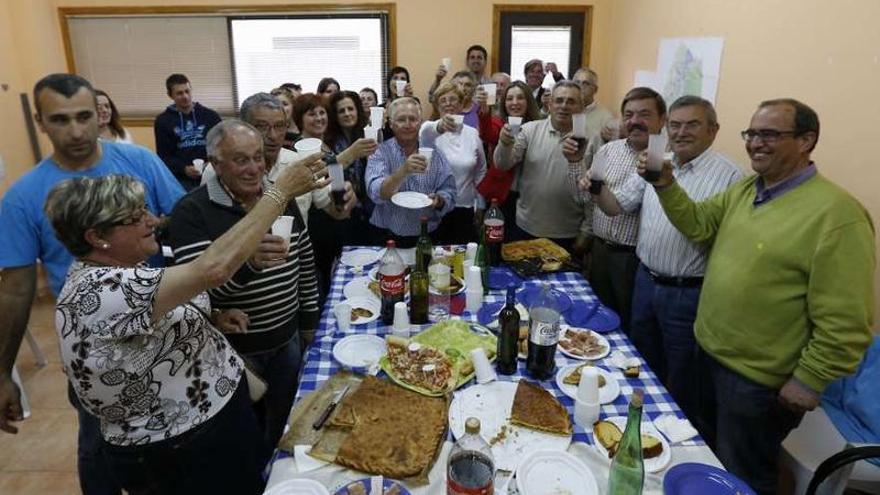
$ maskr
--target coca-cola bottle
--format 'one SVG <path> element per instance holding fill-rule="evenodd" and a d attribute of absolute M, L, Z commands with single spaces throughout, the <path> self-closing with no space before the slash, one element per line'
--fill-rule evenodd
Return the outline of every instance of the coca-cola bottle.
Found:
<path fill-rule="evenodd" d="M 489 263 L 492 266 L 498 266 L 501 262 L 501 249 L 504 238 L 504 216 L 498 205 L 498 200 L 493 198 L 489 209 L 485 213 L 483 222 L 485 231 L 485 239 Z"/>
<path fill-rule="evenodd" d="M 480 420 L 471 416 L 465 423 L 465 433 L 452 448 L 448 458 L 447 473 L 447 495 L 494 495 L 494 479 L 495 473 L 494 462 L 489 444 L 480 436 Z"/>
<path fill-rule="evenodd" d="M 560 313 L 558 303 L 548 284 L 544 284 L 529 309 L 529 333 L 528 350 L 526 367 L 527 371 L 532 377 L 543 380 L 552 376 L 555 369 L 555 356 L 560 333 L 559 324 Z"/>
<path fill-rule="evenodd" d="M 386 251 L 381 260 L 378 274 L 381 296 L 381 319 L 384 324 L 389 325 L 393 323 L 395 303 L 404 301 L 405 293 L 405 264 L 397 251 L 393 240 L 387 240 Z"/>

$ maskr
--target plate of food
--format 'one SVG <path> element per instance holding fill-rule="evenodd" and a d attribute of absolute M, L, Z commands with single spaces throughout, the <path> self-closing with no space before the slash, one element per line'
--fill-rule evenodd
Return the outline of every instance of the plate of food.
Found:
<path fill-rule="evenodd" d="M 433 202 L 431 198 L 425 194 L 413 191 L 405 191 L 397 193 L 392 196 L 391 201 L 396 205 L 404 208 L 413 209 L 419 209 L 431 206 Z"/>
<path fill-rule="evenodd" d="M 661 471 L 670 463 L 672 455 L 670 445 L 651 422 L 647 421 L 641 424 L 642 447 L 645 470 L 651 473 Z M 593 447 L 605 458 L 611 461 L 620 441 L 628 419 L 623 416 L 615 416 L 593 424 Z"/>
<path fill-rule="evenodd" d="M 374 335 L 360 334 L 346 336 L 340 340 L 333 346 L 332 353 L 333 357 L 341 364 L 346 367 L 358 370 L 368 369 L 379 361 L 386 351 L 385 341 L 381 338 Z"/>
<path fill-rule="evenodd" d="M 473 332 L 467 322 L 460 320 L 447 320 L 436 324 L 410 339 L 391 336 L 386 337 L 387 353 L 380 361 L 380 365 L 392 380 L 406 388 L 430 396 L 438 396 L 446 394 L 470 380 L 476 374 L 470 356 L 470 351 L 481 346 L 491 362 L 495 359 L 497 339 L 494 335 Z"/>
<path fill-rule="evenodd" d="M 567 411 L 552 394 L 537 384 L 523 379 L 518 382 L 496 381 L 469 387 L 456 393 L 449 408 L 449 425 L 455 438 L 460 438 L 464 433 L 464 423 L 468 417 L 477 417 L 481 423 L 481 435 L 490 444 L 497 469 L 513 471 L 526 455 L 536 450 L 547 450 L 566 451 L 571 441 L 571 422 Z"/>
<path fill-rule="evenodd" d="M 381 476 L 374 476 L 365 478 L 347 483 L 334 491 L 334 495 L 410 495 L 410 492 L 403 486 L 401 482 Z"/>
<path fill-rule="evenodd" d="M 330 495 L 330 492 L 320 483 L 316 481 L 308 479 L 288 479 L 275 484 L 268 488 L 264 495 Z"/>
<path fill-rule="evenodd" d="M 376 250 L 367 248 L 360 248 L 349 251 L 343 253 L 340 258 L 340 262 L 345 265 L 351 267 L 362 267 L 370 265 L 379 261 L 380 259 L 379 254 Z"/>
<path fill-rule="evenodd" d="M 357 297 L 344 300 L 351 308 L 351 325 L 358 325 L 368 323 L 376 320 L 380 314 L 380 302 L 374 297 Z"/>
<path fill-rule="evenodd" d="M 543 238 L 511 242 L 502 245 L 502 258 L 516 274 L 522 277 L 530 277 L 546 273 L 577 270 L 578 266 L 571 261 L 571 255 L 563 248 L 551 240 Z"/>
<path fill-rule="evenodd" d="M 557 371 L 555 379 L 557 385 L 562 392 L 573 399 L 576 398 L 582 368 L 586 366 L 593 366 L 593 363 L 576 363 L 561 367 Z M 618 379 L 613 372 L 604 369 L 600 367 L 596 367 L 599 374 L 599 400 L 601 404 L 607 404 L 613 402 L 620 394 L 620 387 Z"/>
<path fill-rule="evenodd" d="M 597 360 L 606 357 L 610 352 L 610 343 L 605 337 L 590 330 L 562 325 L 559 342 L 559 348 L 562 353 L 567 356 L 575 359 L 586 360 Z"/>
<path fill-rule="evenodd" d="M 343 289 L 343 294 L 347 299 L 360 298 L 376 298 L 380 300 L 381 296 L 371 289 L 370 283 L 375 283 L 368 277 L 365 276 L 356 278 L 346 283 Z"/>
<path fill-rule="evenodd" d="M 582 461 L 568 452 L 556 450 L 540 450 L 531 453 L 522 459 L 516 470 L 516 484 L 519 495 L 567 494 L 572 495 L 595 495 L 599 494 L 598 484 L 589 467 Z"/>

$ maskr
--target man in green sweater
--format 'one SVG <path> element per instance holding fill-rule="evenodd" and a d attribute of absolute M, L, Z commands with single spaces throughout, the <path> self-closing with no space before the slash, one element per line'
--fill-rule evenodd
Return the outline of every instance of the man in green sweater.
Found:
<path fill-rule="evenodd" d="M 821 175 L 809 157 L 819 137 L 819 118 L 809 106 L 795 100 L 783 99 L 762 102 L 742 135 L 756 175 L 701 203 L 694 203 L 675 181 L 670 164 L 666 164 L 662 177 L 653 184 L 669 220 L 685 235 L 696 242 L 712 244 L 695 324 L 704 379 L 700 392 L 700 422 L 709 428 L 703 432 L 726 468 L 749 483 L 759 493 L 775 494 L 777 473 L 776 464 L 782 439 L 799 423 L 805 411 L 814 410 L 827 383 L 854 372 L 871 339 L 873 319 L 874 229 L 868 213 L 856 199 Z"/>

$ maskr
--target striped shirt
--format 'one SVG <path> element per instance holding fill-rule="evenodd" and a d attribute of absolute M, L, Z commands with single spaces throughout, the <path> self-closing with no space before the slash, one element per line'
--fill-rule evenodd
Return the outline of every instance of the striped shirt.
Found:
<path fill-rule="evenodd" d="M 227 339 L 241 353 L 252 353 L 273 349 L 287 342 L 297 327 L 292 319 L 297 317 L 300 328 L 315 328 L 319 314 L 317 281 L 314 264 L 314 256 L 307 230 L 295 202 L 290 202 L 285 213 L 295 218 L 286 263 L 276 267 L 258 270 L 247 262 L 225 283 L 208 291 L 214 309 L 236 308 L 247 314 L 250 322 L 245 334 L 226 334 Z M 189 193 L 175 206 L 168 230 L 176 264 L 188 263 L 198 257 L 215 241 L 248 213 L 231 198 L 217 177 Z"/>
<path fill-rule="evenodd" d="M 385 179 L 403 166 L 407 156 L 395 138 L 382 143 L 368 161 L 365 179 L 369 196 L 376 205 L 370 219 L 372 225 L 389 230 L 398 236 L 418 236 L 420 232 L 420 216 L 427 216 L 429 232 L 435 230 L 439 224 L 441 218 L 456 206 L 456 184 L 451 170 L 442 152 L 438 149 L 433 153 L 431 162 L 426 173 L 417 173 L 409 174 L 399 187 L 398 192 L 413 191 L 425 194 L 436 194 L 444 198 L 444 206 L 439 210 L 431 208 L 410 209 L 395 205 L 390 199 L 386 200 L 380 197 L 380 191 Z"/>
<path fill-rule="evenodd" d="M 608 143 L 601 147 L 597 153 L 605 156 L 605 185 L 613 194 L 617 192 L 631 176 L 640 177 L 636 174 L 639 152 L 631 147 L 627 139 L 620 139 Z M 592 224 L 593 234 L 603 240 L 617 244 L 629 246 L 636 246 L 639 231 L 639 217 L 638 212 L 625 213 L 612 217 L 607 215 L 599 208 L 593 208 L 593 219 Z"/>
<path fill-rule="evenodd" d="M 672 225 L 665 214 L 653 187 L 647 187 L 647 183 L 637 174 L 632 174 L 626 182 L 614 193 L 621 207 L 628 212 L 637 212 L 641 206 L 639 237 L 637 247 L 637 255 L 645 266 L 653 272 L 663 276 L 678 277 L 700 277 L 704 275 L 707 255 L 710 245 L 692 243 Z M 693 160 L 683 165 L 676 165 L 673 170 L 674 177 L 693 201 L 699 202 L 724 190 L 744 177 L 743 171 L 725 156 L 709 149 Z"/>

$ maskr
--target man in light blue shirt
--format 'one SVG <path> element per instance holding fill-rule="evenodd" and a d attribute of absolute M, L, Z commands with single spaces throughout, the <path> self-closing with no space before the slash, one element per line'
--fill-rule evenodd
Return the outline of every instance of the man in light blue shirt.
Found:
<path fill-rule="evenodd" d="M 35 118 L 41 130 L 47 134 L 53 145 L 53 154 L 43 160 L 31 171 L 22 177 L 7 191 L 0 204 L 0 276 L 0 382 L 0 429 L 14 434 L 18 430 L 9 423 L 21 419 L 20 392 L 11 380 L 11 370 L 27 324 L 36 285 L 36 266 L 38 259 L 49 274 L 50 287 L 55 297 L 60 292 L 73 257 L 60 243 L 43 211 L 46 196 L 57 183 L 73 177 L 123 174 L 137 178 L 144 184 L 146 207 L 155 215 L 168 214 L 183 192 L 181 187 L 156 155 L 142 147 L 99 140 L 95 92 L 90 83 L 81 77 L 68 74 L 52 74 L 39 81 L 34 87 Z M 78 410 L 80 423 L 78 457 L 79 480 L 85 495 L 122 493 L 115 484 L 100 450 L 101 442 L 99 420 L 85 411 L 70 392 L 71 402 Z"/>

